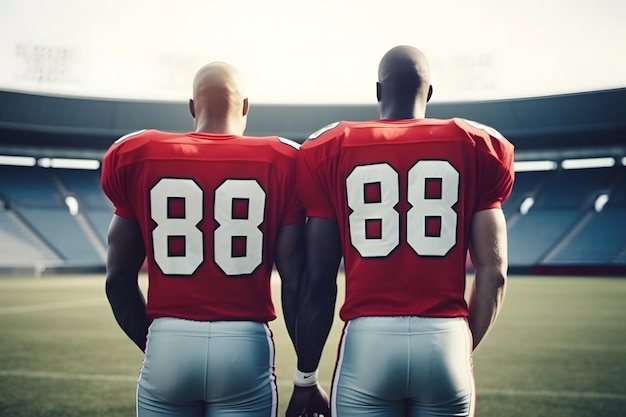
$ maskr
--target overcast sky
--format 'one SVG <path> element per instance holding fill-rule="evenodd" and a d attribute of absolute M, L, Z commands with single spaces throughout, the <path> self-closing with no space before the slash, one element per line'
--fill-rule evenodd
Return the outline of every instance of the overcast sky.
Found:
<path fill-rule="evenodd" d="M 218 60 L 230 62 L 240 69 L 246 80 L 251 103 L 373 103 L 378 60 L 389 48 L 399 44 L 411 44 L 420 48 L 430 57 L 435 93 L 432 101 L 478 100 L 533 96 L 626 87 L 626 0 L 532 0 L 518 1 L 486 0 L 334 0 L 299 1 L 275 0 L 0 0 L 0 89 L 56 94 L 119 98 L 187 100 L 195 71 L 203 64 Z"/>

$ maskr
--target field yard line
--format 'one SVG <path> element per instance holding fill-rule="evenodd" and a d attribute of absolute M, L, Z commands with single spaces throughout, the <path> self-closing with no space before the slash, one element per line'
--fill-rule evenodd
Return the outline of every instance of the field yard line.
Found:
<path fill-rule="evenodd" d="M 98 304 L 105 303 L 106 299 L 102 296 L 97 298 L 92 298 L 79 300 L 49 303 L 25 305 L 16 306 L 0 307 L 0 315 L 7 314 L 15 314 L 33 312 L 56 310 L 63 309 L 90 306 Z"/>
<path fill-rule="evenodd" d="M 117 375 L 103 374 L 81 374 L 54 372 L 32 371 L 22 370 L 0 370 L 0 376 L 11 376 L 32 378 L 49 379 L 80 380 L 94 380 L 103 381 L 126 382 L 137 382 L 138 376 Z"/>
<path fill-rule="evenodd" d="M 546 397 L 577 398 L 597 399 L 608 400 L 626 400 L 626 394 L 614 393 L 607 393 L 583 391 L 582 392 L 570 391 L 533 390 L 528 391 L 524 390 L 491 389 L 477 389 L 478 398 L 482 395 L 510 396 L 531 397 Z"/>

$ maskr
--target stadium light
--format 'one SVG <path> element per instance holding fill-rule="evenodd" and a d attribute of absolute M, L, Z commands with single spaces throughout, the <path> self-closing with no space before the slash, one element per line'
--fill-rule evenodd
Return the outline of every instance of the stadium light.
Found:
<path fill-rule="evenodd" d="M 540 171 L 549 171 L 557 169 L 557 164 L 555 161 L 545 160 L 540 160 L 538 161 L 520 161 L 514 162 L 514 168 L 515 172 Z"/>
<path fill-rule="evenodd" d="M 65 199 L 66 206 L 67 206 L 69 211 L 72 216 L 76 216 L 78 214 L 79 210 L 79 204 L 77 199 L 73 196 L 66 196 Z"/>
<path fill-rule="evenodd" d="M 596 198 L 594 205 L 594 208 L 596 212 L 601 212 L 606 204 L 609 200 L 609 195 L 605 193 L 600 195 Z"/>
<path fill-rule="evenodd" d="M 601 157 L 599 158 L 568 159 L 562 161 L 561 165 L 563 169 L 579 169 L 592 168 L 611 167 L 615 165 L 615 159 L 611 157 Z"/>
<path fill-rule="evenodd" d="M 60 168 L 75 169 L 92 170 L 96 170 L 100 168 L 100 163 L 98 160 L 82 159 L 54 158 L 42 158 L 38 160 L 38 165 L 44 168 Z"/>
<path fill-rule="evenodd" d="M 522 215 L 526 215 L 535 202 L 533 197 L 528 197 L 521 203 L 520 208 L 520 212 Z"/>
<path fill-rule="evenodd" d="M 626 166 L 626 157 L 622 157 L 622 161 L 621 159 L 622 165 Z"/>
<path fill-rule="evenodd" d="M 16 156 L 0 155 L 0 165 L 26 166 L 34 166 L 36 163 L 36 159 L 32 157 L 20 156 Z"/>

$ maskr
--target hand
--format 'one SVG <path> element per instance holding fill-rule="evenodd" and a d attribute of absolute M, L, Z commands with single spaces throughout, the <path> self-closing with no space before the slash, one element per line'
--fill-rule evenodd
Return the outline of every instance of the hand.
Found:
<path fill-rule="evenodd" d="M 304 416 L 313 417 L 313 415 L 330 417 L 330 410 L 329 397 L 319 384 L 309 387 L 303 387 L 295 386 L 286 413 L 286 417 L 297 417 Z"/>

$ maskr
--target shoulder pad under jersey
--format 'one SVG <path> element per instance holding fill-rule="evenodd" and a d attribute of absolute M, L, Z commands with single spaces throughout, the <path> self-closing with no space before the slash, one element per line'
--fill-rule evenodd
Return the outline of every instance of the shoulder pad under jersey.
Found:
<path fill-rule="evenodd" d="M 312 140 L 317 138 L 323 134 L 324 133 L 336 127 L 341 123 L 339 122 L 334 122 L 316 131 L 310 135 L 307 139 L 308 140 Z"/>
<path fill-rule="evenodd" d="M 277 136 L 278 140 L 283 143 L 296 149 L 297 151 L 300 147 L 300 144 L 292 140 L 283 137 Z"/>

